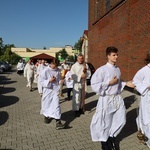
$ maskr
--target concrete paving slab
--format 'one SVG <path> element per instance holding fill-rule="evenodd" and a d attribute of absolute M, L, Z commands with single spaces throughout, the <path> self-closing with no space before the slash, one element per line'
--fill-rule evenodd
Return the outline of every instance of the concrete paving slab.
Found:
<path fill-rule="evenodd" d="M 17 74 L 15 70 L 11 72 L 0 74 L 0 138 L 0 150 L 100 150 L 101 148 L 100 142 L 92 142 L 90 134 L 90 123 L 93 115 L 95 111 L 96 103 L 97 105 L 98 96 L 91 89 L 88 85 L 88 90 L 86 102 L 86 110 L 85 114 L 80 116 L 79 118 L 75 118 L 72 109 L 72 105 L 71 101 L 65 101 L 66 94 L 65 85 L 63 90 L 65 97 L 60 99 L 60 103 L 62 112 L 62 120 L 67 123 L 68 127 L 62 130 L 56 130 L 55 128 L 56 124 L 54 119 L 50 124 L 44 124 L 44 119 L 42 115 L 40 115 L 41 102 L 41 98 L 37 90 L 37 86 L 34 82 L 34 91 L 30 92 L 26 85 L 26 78 Z M 137 109 L 138 105 L 137 98 L 132 90 L 127 89 L 123 91 L 122 95 L 124 98 L 125 105 L 127 109 L 127 123 L 118 137 L 118 141 L 120 144 L 120 150 L 148 150 L 147 146 L 140 144 L 137 138 L 137 131 L 135 119 L 137 115 Z"/>

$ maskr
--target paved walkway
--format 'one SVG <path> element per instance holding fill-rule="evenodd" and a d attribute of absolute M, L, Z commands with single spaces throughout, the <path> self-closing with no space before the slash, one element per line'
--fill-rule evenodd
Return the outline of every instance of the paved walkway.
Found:
<path fill-rule="evenodd" d="M 71 110 L 71 101 L 66 101 L 61 98 L 60 103 L 62 111 L 62 120 L 67 123 L 68 127 L 62 130 L 55 130 L 55 119 L 49 124 L 45 124 L 43 120 L 43 116 L 39 114 L 40 108 L 41 99 L 38 93 L 36 88 L 36 84 L 34 84 L 35 91 L 31 92 L 29 90 L 26 86 L 26 79 L 22 76 L 18 76 L 14 69 L 12 72 L 0 74 L 0 150 L 101 150 L 100 142 L 95 142 L 95 143 L 91 141 L 90 132 L 89 128 L 92 116 L 93 116 L 98 97 L 95 93 L 92 92 L 90 86 L 88 86 L 88 92 L 86 102 L 86 110 L 85 115 L 83 115 L 79 118 L 75 118 Z M 125 90 L 122 94 L 123 97 L 125 97 L 125 103 L 127 110 L 127 123 L 122 131 L 118 137 L 118 141 L 120 144 L 120 150 L 149 150 L 146 146 L 139 143 L 137 139 L 137 132 L 135 120 L 137 113 L 136 114 L 137 101 L 135 101 L 135 94 L 131 92 Z M 66 98 L 66 92 L 65 95 Z"/>

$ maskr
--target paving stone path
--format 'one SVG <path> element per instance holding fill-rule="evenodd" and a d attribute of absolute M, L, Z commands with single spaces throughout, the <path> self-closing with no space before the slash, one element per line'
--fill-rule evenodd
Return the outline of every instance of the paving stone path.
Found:
<path fill-rule="evenodd" d="M 55 130 L 55 119 L 49 124 L 45 124 L 43 116 L 40 113 L 41 98 L 38 93 L 35 82 L 34 85 L 34 91 L 30 92 L 26 85 L 26 80 L 23 76 L 19 76 L 13 68 L 12 71 L 6 73 L 0 74 L 0 150 L 101 150 L 100 142 L 92 142 L 90 135 L 90 129 L 89 129 L 92 116 L 93 116 L 98 97 L 93 91 L 92 93 L 90 86 L 88 86 L 88 92 L 86 102 L 86 113 L 78 118 L 75 118 L 73 113 L 71 109 L 72 106 L 71 101 L 65 101 L 66 94 L 65 85 L 63 90 L 65 97 L 60 99 L 60 103 L 62 112 L 62 121 L 67 123 L 67 128 L 62 130 Z M 126 99 L 124 99 L 127 110 L 127 122 L 124 128 L 118 137 L 118 141 L 120 144 L 120 150 L 148 150 L 147 146 L 140 144 L 137 138 L 137 131 L 135 119 L 137 115 L 137 109 L 138 103 L 136 99 L 138 98 L 132 90 L 128 89 L 123 91 L 122 96 Z"/>

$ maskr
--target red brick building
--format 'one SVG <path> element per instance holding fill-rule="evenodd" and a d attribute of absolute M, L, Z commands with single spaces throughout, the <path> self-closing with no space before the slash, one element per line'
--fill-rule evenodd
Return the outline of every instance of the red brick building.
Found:
<path fill-rule="evenodd" d="M 102 65 L 106 63 L 107 59 L 105 55 L 105 51 L 108 46 L 114 46 L 118 48 L 119 52 L 119 58 L 117 64 L 120 68 L 122 73 L 122 80 L 131 80 L 134 75 L 137 71 L 139 69 L 144 65 L 144 60 L 150 50 L 150 0 L 89 0 L 89 19 L 88 24 L 89 22 L 88 33 L 88 53 L 89 61 L 97 68 Z"/>

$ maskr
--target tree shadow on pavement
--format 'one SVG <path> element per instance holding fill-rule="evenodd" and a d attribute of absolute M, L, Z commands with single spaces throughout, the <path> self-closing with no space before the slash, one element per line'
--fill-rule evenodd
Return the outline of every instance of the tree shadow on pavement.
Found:
<path fill-rule="evenodd" d="M 0 94 L 4 94 L 13 92 L 17 89 L 9 87 L 4 87 L 0 90 Z"/>
<path fill-rule="evenodd" d="M 0 75 L 0 85 L 2 85 L 9 81 L 10 80 L 12 80 L 4 75 Z"/>
<path fill-rule="evenodd" d="M 6 81 L 5 84 L 9 84 L 16 83 L 18 81 Z"/>
<path fill-rule="evenodd" d="M 12 105 L 18 102 L 19 100 L 19 98 L 14 96 L 6 96 L 0 95 L 0 108 Z"/>
<path fill-rule="evenodd" d="M 4 111 L 0 111 L 0 126 L 4 124 L 5 124 L 5 123 L 8 119 L 9 117 L 8 113 Z"/>

